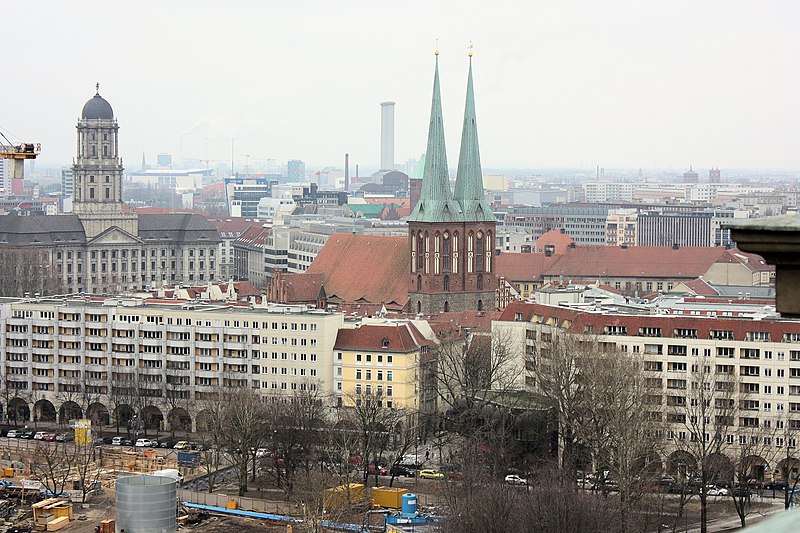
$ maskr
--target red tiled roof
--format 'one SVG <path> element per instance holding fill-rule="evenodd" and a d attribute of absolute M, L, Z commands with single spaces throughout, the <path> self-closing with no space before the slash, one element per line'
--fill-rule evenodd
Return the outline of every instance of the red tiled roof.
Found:
<path fill-rule="evenodd" d="M 729 251 L 721 247 L 652 247 L 638 246 L 625 248 L 614 246 L 579 246 L 574 248 L 568 248 L 564 254 L 560 255 L 556 262 L 543 272 L 544 276 L 556 276 L 594 278 L 624 277 L 629 278 L 639 277 L 676 279 L 685 278 L 696 278 L 705 274 L 713 264 L 721 262 L 738 262 Z"/>
<path fill-rule="evenodd" d="M 461 312 L 445 312 L 429 317 L 428 320 L 432 327 L 435 325 L 440 326 L 444 324 L 449 324 L 454 329 L 469 329 L 472 331 L 491 331 L 491 321 L 500 319 L 501 311 L 478 311 L 470 310 Z"/>
<path fill-rule="evenodd" d="M 382 204 L 386 206 L 390 206 L 393 205 L 399 207 L 410 207 L 410 198 L 375 198 L 365 197 L 364 199 L 365 203 L 370 204 Z"/>
<path fill-rule="evenodd" d="M 332 234 L 306 273 L 321 274 L 324 278 L 324 287 L 330 303 L 383 303 L 389 309 L 397 310 L 405 308 L 408 301 L 408 281 L 407 268 L 409 257 L 408 242 L 406 237 L 341 234 Z"/>
<path fill-rule="evenodd" d="M 221 235 L 226 234 L 240 234 L 244 232 L 252 226 L 256 225 L 261 226 L 264 222 L 256 219 L 241 217 L 228 217 L 224 218 L 210 218 L 208 219 L 216 228 Z"/>
<path fill-rule="evenodd" d="M 683 283 L 694 295 L 714 296 L 718 295 L 718 291 L 709 284 L 701 278 L 689 281 Z"/>
<path fill-rule="evenodd" d="M 150 215 L 159 214 L 170 214 L 181 213 L 198 214 L 203 216 L 207 216 L 205 212 L 200 210 L 182 209 L 168 209 L 164 208 L 144 207 L 137 207 L 134 211 L 138 214 Z"/>
<path fill-rule="evenodd" d="M 542 279 L 542 274 L 559 259 L 559 256 L 547 256 L 541 253 L 513 253 L 503 252 L 496 257 L 496 271 L 499 277 L 503 277 L 510 281 L 538 281 Z"/>
<path fill-rule="evenodd" d="M 558 230 L 549 230 L 542 235 L 537 239 L 535 244 L 537 252 L 544 252 L 545 246 L 550 245 L 554 246 L 554 253 L 559 254 L 564 252 L 570 244 L 574 242 L 572 238 Z"/>
<path fill-rule="evenodd" d="M 276 283 L 280 283 L 280 287 L 282 303 L 309 303 L 316 302 L 320 294 L 323 284 L 324 278 L 323 274 L 307 273 L 283 273 L 272 282 Z"/>
<path fill-rule="evenodd" d="M 339 350 L 357 350 L 402 353 L 409 353 L 418 350 L 420 346 L 428 346 L 428 341 L 411 322 L 403 324 L 391 325 L 363 325 L 355 329 L 340 329 L 333 349 Z"/>
<path fill-rule="evenodd" d="M 500 321 L 515 321 L 515 313 L 522 313 L 522 321 L 530 321 L 536 316 L 542 317 L 542 321 L 548 321 L 573 333 L 584 334 L 590 330 L 594 334 L 603 335 L 605 326 L 626 326 L 628 336 L 636 336 L 640 327 L 653 328 L 661 328 L 661 338 L 676 338 L 675 329 L 691 330 L 697 330 L 697 339 L 710 339 L 712 330 L 732 331 L 734 340 L 745 340 L 748 332 L 762 332 L 769 333 L 772 342 L 780 342 L 787 333 L 800 333 L 800 321 L 776 319 L 755 320 L 744 318 L 726 318 L 698 315 L 612 315 L 586 312 L 552 306 L 519 302 L 514 302 L 507 307 L 501 316 Z"/>
<path fill-rule="evenodd" d="M 235 244 L 253 246 L 263 246 L 270 232 L 270 228 L 259 225 L 254 225 L 245 230 L 234 242 Z"/>

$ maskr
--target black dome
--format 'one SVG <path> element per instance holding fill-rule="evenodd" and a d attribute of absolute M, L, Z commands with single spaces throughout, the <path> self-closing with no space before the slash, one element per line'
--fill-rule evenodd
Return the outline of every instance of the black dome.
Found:
<path fill-rule="evenodd" d="M 97 93 L 94 97 L 87 101 L 82 110 L 82 119 L 114 119 L 113 111 L 109 103 L 98 94 Z"/>

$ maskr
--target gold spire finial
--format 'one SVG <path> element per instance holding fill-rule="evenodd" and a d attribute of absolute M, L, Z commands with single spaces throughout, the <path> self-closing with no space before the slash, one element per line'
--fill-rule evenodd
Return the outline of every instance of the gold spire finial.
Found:
<path fill-rule="evenodd" d="M 473 43 L 471 40 L 468 49 L 468 57 L 472 58 L 473 54 Z"/>
<path fill-rule="evenodd" d="M 436 41 L 435 54 L 437 57 L 439 54 L 438 41 L 438 37 L 435 41 Z"/>

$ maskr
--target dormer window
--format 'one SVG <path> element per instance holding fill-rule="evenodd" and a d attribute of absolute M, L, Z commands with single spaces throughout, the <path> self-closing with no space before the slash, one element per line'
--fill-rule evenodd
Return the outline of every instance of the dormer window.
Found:
<path fill-rule="evenodd" d="M 382 346 L 383 348 L 387 348 L 389 346 L 390 342 L 388 338 L 384 337 L 382 340 Z"/>

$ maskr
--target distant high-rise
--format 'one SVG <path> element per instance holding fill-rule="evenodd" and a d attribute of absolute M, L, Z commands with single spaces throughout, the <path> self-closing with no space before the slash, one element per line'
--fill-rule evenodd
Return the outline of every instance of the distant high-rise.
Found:
<path fill-rule="evenodd" d="M 683 174 L 683 183 L 698 183 L 699 181 L 697 172 L 693 171 L 692 167 L 690 165 L 690 169 Z"/>
<path fill-rule="evenodd" d="M 72 212 L 72 202 L 74 187 L 74 178 L 73 169 L 70 167 L 63 167 L 61 170 L 61 201 L 62 203 L 61 210 L 65 212 Z"/>
<path fill-rule="evenodd" d="M 0 159 L 0 189 L 3 189 L 0 192 L 0 196 L 5 196 L 11 194 L 11 167 L 10 160 Z"/>
<path fill-rule="evenodd" d="M 157 168 L 172 168 L 172 158 L 171 154 L 165 153 L 161 153 L 157 155 Z"/>
<path fill-rule="evenodd" d="M 306 172 L 305 163 L 301 160 L 290 160 L 287 164 L 287 175 L 288 181 L 304 181 Z"/>
<path fill-rule="evenodd" d="M 709 183 L 721 183 L 721 171 L 717 168 L 713 168 L 709 170 Z"/>
<path fill-rule="evenodd" d="M 381 102 L 381 109 L 381 170 L 394 170 L 394 118 L 395 102 Z"/>

